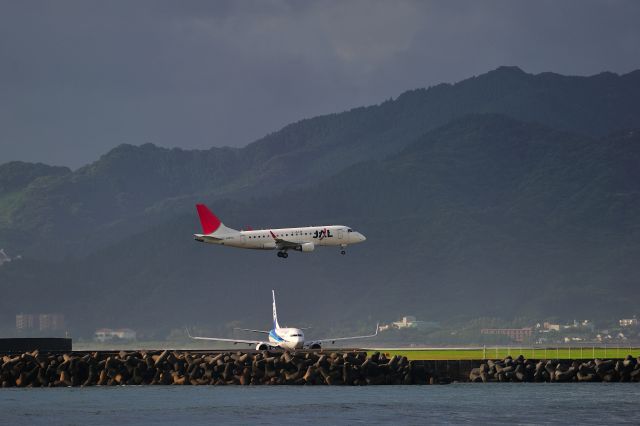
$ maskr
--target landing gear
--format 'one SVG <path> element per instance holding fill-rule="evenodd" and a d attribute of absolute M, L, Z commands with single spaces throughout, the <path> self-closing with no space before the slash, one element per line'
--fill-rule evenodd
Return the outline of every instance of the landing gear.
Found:
<path fill-rule="evenodd" d="M 288 257 L 288 253 L 285 251 L 279 251 L 277 254 L 278 257 L 282 258 L 286 258 Z"/>
<path fill-rule="evenodd" d="M 341 246 L 341 255 L 345 255 L 346 253 L 345 248 L 346 250 L 346 246 L 347 245 L 343 244 Z"/>
<path fill-rule="evenodd" d="M 346 251 L 345 250 L 341 250 L 340 254 L 341 252 L 341 255 L 345 255 L 346 253 Z"/>

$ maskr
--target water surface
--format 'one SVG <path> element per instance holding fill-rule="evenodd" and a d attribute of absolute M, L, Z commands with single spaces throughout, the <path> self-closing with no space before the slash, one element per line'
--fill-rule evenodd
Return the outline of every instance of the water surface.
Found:
<path fill-rule="evenodd" d="M 492 383 L 488 384 L 455 384 L 443 386 L 316 387 L 308 386 L 215 387 L 211 386 L 177 387 L 147 386 L 38 389 L 0 389 L 0 424 L 15 425 L 132 425 L 144 424 L 165 425 L 190 424 L 299 424 L 303 422 L 326 424 L 596 424 L 640 424 L 640 385 L 636 383 L 619 384 L 589 383 L 572 384 Z"/>

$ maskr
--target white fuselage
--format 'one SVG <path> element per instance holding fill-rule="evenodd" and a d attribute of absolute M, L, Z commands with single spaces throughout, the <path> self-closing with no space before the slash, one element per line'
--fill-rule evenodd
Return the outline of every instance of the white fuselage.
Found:
<path fill-rule="evenodd" d="M 304 345 L 304 333 L 299 328 L 274 328 L 269 333 L 269 342 L 278 347 L 285 349 L 302 349 Z"/>
<path fill-rule="evenodd" d="M 196 238 L 205 242 L 240 248 L 253 249 L 274 250 L 279 248 L 275 238 L 298 244 L 303 252 L 306 248 L 311 252 L 315 246 L 345 246 L 361 242 L 366 239 L 362 234 L 342 225 L 333 225 L 329 226 L 317 226 L 263 230 L 238 231 L 222 234 L 216 239 L 208 239 L 206 235 L 196 234 Z"/>

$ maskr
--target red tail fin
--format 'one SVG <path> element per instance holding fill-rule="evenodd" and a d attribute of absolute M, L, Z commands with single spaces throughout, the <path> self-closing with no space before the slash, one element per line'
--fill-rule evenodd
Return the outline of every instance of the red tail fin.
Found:
<path fill-rule="evenodd" d="M 197 204 L 196 206 L 204 234 L 210 234 L 216 231 L 221 225 L 221 221 L 203 204 Z"/>

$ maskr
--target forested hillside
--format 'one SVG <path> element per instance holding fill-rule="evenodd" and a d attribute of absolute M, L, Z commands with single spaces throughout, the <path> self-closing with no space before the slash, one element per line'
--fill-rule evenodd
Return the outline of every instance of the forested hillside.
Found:
<path fill-rule="evenodd" d="M 177 216 L 161 225 L 78 260 L 44 263 L 28 259 L 7 265 L 0 270 L 3 281 L 17 283 L 4 303 L 38 311 L 52 305 L 63 309 L 85 332 L 102 323 L 151 329 L 171 329 L 178 320 L 200 325 L 236 320 L 256 327 L 269 316 L 269 289 L 277 288 L 288 318 L 336 325 L 343 322 L 386 320 L 408 312 L 430 319 L 487 315 L 500 317 L 557 315 L 602 316 L 634 310 L 639 293 L 637 259 L 640 255 L 640 237 L 636 213 L 640 208 L 640 133 L 624 132 L 601 139 L 567 133 L 497 115 L 473 115 L 458 120 L 424 135 L 399 153 L 384 160 L 361 163 L 308 188 L 240 202 L 222 203 L 214 209 L 230 227 L 345 223 L 363 232 L 368 238 L 365 244 L 353 246 L 343 258 L 336 250 L 320 249 L 312 254 L 293 253 L 287 260 L 277 259 L 274 252 L 241 251 L 196 243 L 190 235 L 200 229 L 195 212 Z"/>
<path fill-rule="evenodd" d="M 425 133 L 458 118 L 475 113 L 500 113 L 525 122 L 537 122 L 552 128 L 598 137 L 620 130 L 640 127 L 640 71 L 622 75 L 604 73 L 591 77 L 569 77 L 551 73 L 531 75 L 515 67 L 502 67 L 488 73 L 453 85 L 447 84 L 407 92 L 382 104 L 309 119 L 292 124 L 241 149 L 217 148 L 201 151 L 160 148 L 150 144 L 139 146 L 121 145 L 91 164 L 72 172 L 61 168 L 39 174 L 26 170 L 19 186 L 0 184 L 0 246 L 32 257 L 43 258 L 79 256 L 150 228 L 178 214 L 187 212 L 195 201 L 204 199 L 214 201 L 223 198 L 242 200 L 309 186 L 362 161 L 382 159 L 403 149 Z"/>

